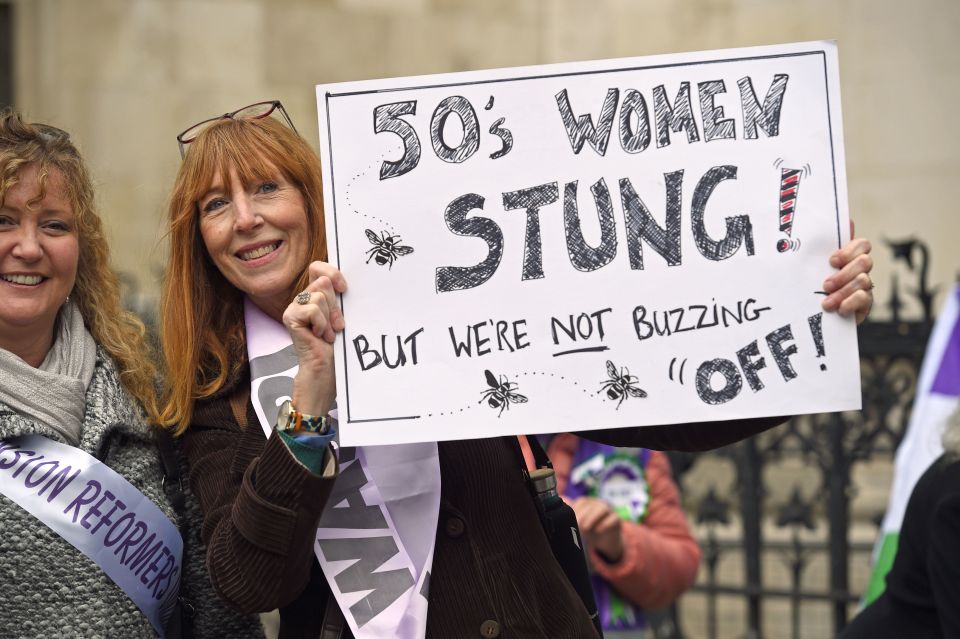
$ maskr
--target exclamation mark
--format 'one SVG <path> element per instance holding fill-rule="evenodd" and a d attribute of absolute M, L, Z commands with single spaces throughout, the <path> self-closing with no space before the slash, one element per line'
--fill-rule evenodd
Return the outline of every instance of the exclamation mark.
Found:
<path fill-rule="evenodd" d="M 801 170 L 785 168 L 781 170 L 779 206 L 779 230 L 791 238 L 795 215 L 801 174 Z M 777 250 L 782 253 L 788 250 L 799 250 L 799 240 L 781 238 L 777 243 Z"/>
<path fill-rule="evenodd" d="M 825 357 L 825 350 L 822 332 L 822 313 L 818 313 L 808 318 L 808 322 L 813 339 L 817 352 L 817 358 Z M 828 367 L 822 362 L 820 366 L 821 371 L 825 371 Z"/>

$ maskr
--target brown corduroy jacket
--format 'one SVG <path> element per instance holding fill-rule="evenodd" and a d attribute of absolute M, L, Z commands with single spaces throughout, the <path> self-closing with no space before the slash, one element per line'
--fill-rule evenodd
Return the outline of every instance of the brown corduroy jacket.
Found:
<path fill-rule="evenodd" d="M 266 439 L 248 400 L 244 428 L 233 415 L 230 398 L 249 390 L 249 370 L 212 398 L 197 404 L 193 422 L 185 434 L 185 449 L 191 465 L 191 485 L 204 510 L 203 537 L 208 547 L 208 568 L 216 590 L 235 608 L 249 612 L 281 608 L 281 637 L 317 637 L 329 591 L 313 555 L 314 532 L 334 481 L 334 472 L 327 477 L 312 474 L 295 459 L 275 432 Z M 521 471 L 523 462 L 515 436 L 438 443 L 442 489 L 435 551 L 429 586 L 428 637 L 592 638 L 597 636 L 584 607 L 553 556 Z M 782 417 L 735 422 L 677 425 L 588 432 L 584 435 L 607 444 L 676 450 L 707 450 L 743 439 L 782 422 Z"/>

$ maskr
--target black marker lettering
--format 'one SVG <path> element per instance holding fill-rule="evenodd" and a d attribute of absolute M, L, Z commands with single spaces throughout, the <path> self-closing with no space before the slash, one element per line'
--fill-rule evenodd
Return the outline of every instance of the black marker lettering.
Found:
<path fill-rule="evenodd" d="M 630 89 L 625 92 L 620 112 L 619 125 L 621 146 L 625 152 L 633 154 L 644 151 L 649 145 L 651 138 L 651 129 L 646 102 L 641 92 Z"/>
<path fill-rule="evenodd" d="M 575 120 L 569 100 L 568 91 L 564 89 L 555 95 L 561 118 L 567 133 L 574 154 L 579 154 L 583 147 L 585 141 L 589 141 L 594 150 L 601 156 L 605 155 L 609 140 L 619 96 L 619 89 L 611 88 L 607 93 L 598 119 L 598 123 L 595 128 L 590 114 L 581 115 Z"/>
<path fill-rule="evenodd" d="M 797 376 L 796 372 L 788 359 L 797 352 L 797 348 L 795 344 L 791 344 L 784 349 L 783 343 L 794 339 L 790 325 L 786 325 L 766 335 L 766 341 L 776 363 L 785 381 L 789 381 Z"/>
<path fill-rule="evenodd" d="M 617 240 L 613 209 L 610 199 L 609 190 L 602 178 L 590 187 L 596 206 L 601 233 L 600 244 L 595 248 L 588 245 L 583 236 L 582 227 L 577 204 L 577 181 L 570 182 L 565 185 L 564 202 L 563 208 L 567 250 L 571 264 L 578 270 L 584 272 L 592 272 L 608 264 L 614 259 L 617 249 Z"/>
<path fill-rule="evenodd" d="M 722 240 L 715 240 L 709 236 L 704 221 L 707 202 L 717 184 L 728 179 L 737 179 L 737 167 L 729 165 L 710 168 L 699 182 L 694 192 L 692 206 L 692 215 L 693 233 L 697 247 L 703 256 L 714 261 L 724 260 L 735 254 L 745 240 L 747 255 L 754 256 L 754 243 L 750 218 L 744 215 L 725 218 L 726 234 Z"/>
<path fill-rule="evenodd" d="M 485 199 L 479 195 L 471 193 L 457 198 L 446 209 L 444 218 L 448 228 L 456 235 L 482 238 L 488 246 L 488 255 L 483 261 L 473 267 L 459 267 L 449 266 L 436 268 L 436 287 L 438 292 L 447 292 L 472 288 L 480 285 L 489 280 L 496 271 L 502 257 L 504 237 L 500 228 L 492 219 L 479 216 L 467 220 L 467 213 L 474 209 L 483 209 Z"/>
<path fill-rule="evenodd" d="M 526 222 L 522 280 L 543 278 L 541 229 L 539 217 L 539 209 L 543 206 L 556 202 L 559 198 L 558 184 L 555 182 L 510 192 L 506 192 L 502 194 L 504 210 L 511 210 L 524 209 L 527 215 Z"/>
<path fill-rule="evenodd" d="M 401 176 L 416 167 L 420 159 L 421 153 L 421 147 L 419 139 L 413 127 L 399 116 L 416 114 L 416 100 L 377 106 L 374 110 L 374 133 L 390 132 L 399 136 L 403 143 L 403 155 L 400 161 L 384 161 L 381 166 L 380 173 L 380 180 Z"/>
<path fill-rule="evenodd" d="M 729 360 L 719 358 L 702 363 L 698 368 L 696 376 L 696 386 L 699 397 L 706 403 L 712 405 L 719 405 L 730 401 L 736 397 L 742 388 L 742 379 L 735 365 Z M 713 389 L 711 382 L 715 373 L 719 373 L 723 377 L 724 385 L 718 390 Z"/>
<path fill-rule="evenodd" d="M 789 75 L 783 74 L 776 74 L 767 93 L 762 108 L 760 105 L 753 88 L 752 81 L 749 76 L 742 78 L 738 80 L 744 121 L 744 139 L 754 139 L 758 137 L 757 130 L 758 124 L 768 137 L 776 137 L 779 133 L 780 114 Z"/>
<path fill-rule="evenodd" d="M 471 103 L 462 96 L 450 96 L 441 101 L 435 110 L 431 118 L 430 135 L 433 148 L 438 158 L 447 163 L 461 163 L 472 156 L 479 149 L 479 123 L 475 112 Z M 462 141 L 455 147 L 449 146 L 444 139 L 445 125 L 450 115 L 456 115 L 460 120 L 463 131 Z"/>
<path fill-rule="evenodd" d="M 760 356 L 758 345 L 756 340 L 755 340 L 743 348 L 737 351 L 738 360 L 749 385 L 754 392 L 761 390 L 764 386 L 759 377 L 757 371 L 766 367 L 765 359 Z"/>
<path fill-rule="evenodd" d="M 734 123 L 732 119 L 723 119 L 724 111 L 722 107 L 715 107 L 714 95 L 726 92 L 725 84 L 721 79 L 716 81 L 700 82 L 698 86 L 704 130 L 705 141 L 709 142 L 715 139 L 735 139 Z"/>
<path fill-rule="evenodd" d="M 670 131 L 677 132 L 686 130 L 688 143 L 696 142 L 700 139 L 693 113 L 690 98 L 690 82 L 682 82 L 673 106 L 669 102 L 663 84 L 653 88 L 654 102 L 654 108 L 657 132 L 657 147 L 663 147 L 670 144 Z"/>
<path fill-rule="evenodd" d="M 682 255 L 680 242 L 681 216 L 681 198 L 683 170 L 664 174 L 666 190 L 665 225 L 660 227 L 634 189 L 629 179 L 625 178 L 620 180 L 621 203 L 624 211 L 628 251 L 631 269 L 643 270 L 644 266 L 642 241 L 646 241 L 666 262 L 670 266 L 677 266 L 681 264 Z"/>

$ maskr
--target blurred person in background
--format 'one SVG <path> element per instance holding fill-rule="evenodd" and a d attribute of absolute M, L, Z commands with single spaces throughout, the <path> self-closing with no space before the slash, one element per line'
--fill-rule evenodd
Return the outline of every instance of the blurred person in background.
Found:
<path fill-rule="evenodd" d="M 161 414 L 163 423 L 182 436 L 191 467 L 191 483 L 202 504 L 211 580 L 222 597 L 241 612 L 280 610 L 280 637 L 349 637 L 354 627 L 373 636 L 364 624 L 378 623 L 377 601 L 358 593 L 381 595 L 389 589 L 354 583 L 349 610 L 342 610 L 330 583 L 356 579 L 377 580 L 383 558 L 361 556 L 348 576 L 341 566 L 335 578 L 325 575 L 315 555 L 317 529 L 327 517 L 335 517 L 347 498 L 350 508 L 378 509 L 356 498 L 359 485 L 371 487 L 365 475 L 334 484 L 343 463 L 354 472 L 369 451 L 339 450 L 339 462 L 330 444 L 337 431 L 331 415 L 335 392 L 333 342 L 345 325 L 336 298 L 347 290 L 346 277 L 326 259 L 320 161 L 276 100 L 256 104 L 192 125 L 177 137 L 184 158 L 172 190 L 168 218 L 171 253 L 163 288 L 160 323 L 167 386 Z M 414 590 L 410 600 L 425 600 L 380 636 L 423 637 L 596 637 L 590 617 L 554 557 L 521 470 L 524 460 L 516 436 L 438 443 L 439 506 L 423 518 L 437 522 L 428 589 Z M 783 422 L 782 417 L 760 419 L 593 431 L 587 436 L 607 444 L 681 450 L 706 450 L 732 443 Z M 854 240 L 830 258 L 837 271 L 828 280 L 825 308 L 863 319 L 871 305 L 869 242 Z M 269 374 L 255 372 L 249 347 L 268 333 L 288 340 Z M 273 424 L 260 415 L 254 403 L 268 382 L 277 398 L 288 397 Z M 292 380 L 277 374 L 298 367 Z"/>
<path fill-rule="evenodd" d="M 615 448 L 566 433 L 556 435 L 549 440 L 547 452 L 556 473 L 558 491 L 574 509 L 587 552 L 604 635 L 608 639 L 653 639 L 647 613 L 668 607 L 694 583 L 699 566 L 700 550 L 688 527 L 667 457 L 663 452 L 633 448 Z"/>
<path fill-rule="evenodd" d="M 952 639 L 960 637 L 960 408 L 949 419 L 943 437 L 944 452 L 919 479 L 912 492 L 905 513 L 894 562 L 886 578 L 886 588 L 880 596 L 858 614 L 840 635 L 841 639 L 901 639 Z"/>
<path fill-rule="evenodd" d="M 66 132 L 50 125 L 25 123 L 16 112 L 0 111 L 0 437 L 0 601 L 0 635 L 14 636 L 154 637 L 163 626 L 170 637 L 186 633 L 176 601 L 188 592 L 196 612 L 195 637 L 262 637 L 257 619 L 238 616 L 219 605 L 206 577 L 203 549 L 199 545 L 199 519 L 183 544 L 182 557 L 173 558 L 189 513 L 199 514 L 191 495 L 189 510 L 179 514 L 164 488 L 161 460 L 149 421 L 157 417 L 156 372 L 144 341 L 144 325 L 121 305 L 118 279 L 109 266 L 109 252 L 86 165 Z M 144 568 L 123 577 L 135 567 L 104 549 L 140 553 Z M 64 497 L 83 483 L 83 492 L 64 510 Z M 150 611 L 141 605 L 155 577 Z M 163 539 L 163 554 L 153 540 Z"/>

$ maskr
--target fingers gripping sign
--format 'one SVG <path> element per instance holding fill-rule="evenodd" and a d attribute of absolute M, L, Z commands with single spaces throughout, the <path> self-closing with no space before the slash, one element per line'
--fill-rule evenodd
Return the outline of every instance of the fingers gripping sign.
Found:
<path fill-rule="evenodd" d="M 830 258 L 830 265 L 840 270 L 824 280 L 824 291 L 829 295 L 821 302 L 825 311 L 837 311 L 842 316 L 855 316 L 857 323 L 863 322 L 873 304 L 873 285 L 870 275 L 873 265 L 871 254 L 872 247 L 869 241 L 863 238 L 853 239 L 844 246 L 833 253 Z M 851 222 L 851 233 L 854 228 Z"/>
<path fill-rule="evenodd" d="M 343 330 L 344 323 L 337 299 L 337 295 L 346 291 L 346 280 L 335 266 L 321 262 L 312 262 L 309 267 L 309 284 L 287 307 L 283 314 L 283 322 L 290 334 L 298 358 L 299 370 L 294 380 L 293 404 L 302 412 L 317 415 L 325 415 L 331 407 L 335 394 L 334 358 L 333 347 L 337 333 Z"/>
<path fill-rule="evenodd" d="M 343 316 L 336 298 L 347 291 L 347 283 L 341 272 L 334 266 L 325 262 L 315 261 L 310 264 L 308 268 L 311 285 L 315 285 L 317 289 L 307 289 L 322 291 L 331 309 L 330 320 L 333 330 L 338 332 L 343 330 Z"/>

